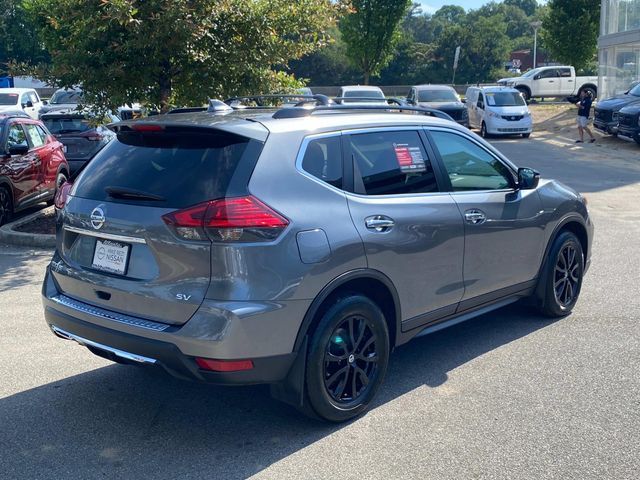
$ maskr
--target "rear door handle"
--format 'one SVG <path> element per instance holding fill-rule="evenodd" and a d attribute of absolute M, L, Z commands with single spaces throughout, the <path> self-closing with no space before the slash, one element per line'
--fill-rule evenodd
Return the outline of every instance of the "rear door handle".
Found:
<path fill-rule="evenodd" d="M 483 223 L 486 221 L 486 217 L 485 213 L 478 209 L 471 209 L 466 211 L 464 215 L 465 217 L 465 222 L 475 225 Z"/>
<path fill-rule="evenodd" d="M 372 230 L 379 233 L 383 233 L 388 231 L 392 229 L 395 224 L 392 218 L 382 215 L 376 215 L 365 218 L 365 225 L 367 229 Z"/>

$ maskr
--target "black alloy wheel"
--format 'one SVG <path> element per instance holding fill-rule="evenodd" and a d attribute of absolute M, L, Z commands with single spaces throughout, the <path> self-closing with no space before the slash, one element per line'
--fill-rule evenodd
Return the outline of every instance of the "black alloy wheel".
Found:
<path fill-rule="evenodd" d="M 335 328 L 326 347 L 324 362 L 324 384 L 331 398 L 337 402 L 347 404 L 352 403 L 362 396 L 370 385 L 376 374 L 378 357 L 376 350 L 376 335 L 363 316 L 355 315 L 345 319 Z"/>
<path fill-rule="evenodd" d="M 312 417 L 332 422 L 344 422 L 365 412 L 383 381 L 388 364 L 390 349 L 388 328 L 385 316 L 376 303 L 367 297 L 358 293 L 350 293 L 335 299 L 322 315 L 309 341 L 305 377 L 305 399 L 301 408 L 304 413 Z"/>
<path fill-rule="evenodd" d="M 558 255 L 554 271 L 554 290 L 555 298 L 559 305 L 566 307 L 572 304 L 577 295 L 580 282 L 581 265 L 578 259 L 578 253 L 572 244 L 565 244 Z"/>
<path fill-rule="evenodd" d="M 6 187 L 0 186 L 0 227 L 9 221 L 13 213 L 12 206 L 11 193 Z"/>
<path fill-rule="evenodd" d="M 481 126 L 480 135 L 483 138 L 488 138 L 489 134 L 488 134 L 485 122 L 482 122 Z"/>

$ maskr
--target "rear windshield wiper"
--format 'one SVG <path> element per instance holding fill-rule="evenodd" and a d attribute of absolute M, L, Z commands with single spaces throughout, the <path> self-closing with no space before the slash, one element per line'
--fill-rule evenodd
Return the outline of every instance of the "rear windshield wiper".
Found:
<path fill-rule="evenodd" d="M 109 196 L 113 198 L 126 199 L 143 200 L 152 201 L 163 201 L 167 200 L 164 197 L 150 193 L 124 187 L 111 186 L 107 186 L 104 190 Z"/>

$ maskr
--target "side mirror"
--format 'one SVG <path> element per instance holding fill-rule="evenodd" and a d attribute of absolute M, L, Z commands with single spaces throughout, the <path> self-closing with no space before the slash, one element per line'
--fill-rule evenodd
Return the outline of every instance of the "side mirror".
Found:
<path fill-rule="evenodd" d="M 466 104 L 467 102 L 466 98 L 462 98 L 461 101 L 461 103 Z"/>
<path fill-rule="evenodd" d="M 518 188 L 524 190 L 534 189 L 538 186 L 540 178 L 540 174 L 535 170 L 530 168 L 522 167 L 518 169 Z"/>
<path fill-rule="evenodd" d="M 9 155 L 13 156 L 14 155 L 23 155 L 27 154 L 29 150 L 29 146 L 28 145 L 24 145 L 20 144 L 22 145 L 14 145 L 9 148 Z"/>
<path fill-rule="evenodd" d="M 541 78 L 540 74 L 538 74 L 534 76 L 534 80 L 539 80 Z"/>
<path fill-rule="evenodd" d="M 23 103 L 23 108 L 32 108 L 33 106 L 33 104 L 31 100 L 27 101 L 24 105 Z"/>
<path fill-rule="evenodd" d="M 47 105 L 49 104 L 48 100 L 43 100 L 42 103 L 43 105 Z"/>

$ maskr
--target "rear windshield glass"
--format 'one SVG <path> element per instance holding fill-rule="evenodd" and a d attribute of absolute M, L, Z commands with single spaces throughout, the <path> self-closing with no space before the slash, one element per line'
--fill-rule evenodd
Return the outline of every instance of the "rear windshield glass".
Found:
<path fill-rule="evenodd" d="M 344 93 L 344 97 L 353 98 L 353 97 L 366 98 L 378 98 L 382 99 L 384 96 L 381 91 L 375 90 L 359 90 L 355 91 L 347 91 Z"/>
<path fill-rule="evenodd" d="M 490 92 L 486 93 L 487 103 L 490 106 L 522 106 L 526 105 L 526 104 L 521 94 L 517 92 L 499 92 L 497 93 Z"/>
<path fill-rule="evenodd" d="M 44 118 L 43 121 L 50 132 L 55 135 L 70 133 L 79 133 L 87 131 L 94 128 L 89 119 L 78 117 L 75 118 L 71 117 L 67 118 L 61 117 L 55 118 Z"/>
<path fill-rule="evenodd" d="M 451 90 L 446 90 L 420 90 L 418 93 L 418 102 L 457 102 L 458 100 L 457 94 Z"/>
<path fill-rule="evenodd" d="M 6 93 L 0 93 L 0 105 L 16 105 L 18 101 L 18 94 Z"/>
<path fill-rule="evenodd" d="M 70 91 L 69 92 L 65 91 L 56 91 L 50 100 L 50 104 L 76 104 L 82 102 L 82 95 L 80 92 Z"/>
<path fill-rule="evenodd" d="M 262 146 L 260 142 L 224 132 L 203 134 L 179 132 L 173 133 L 153 133 L 144 134 L 134 133 L 118 134 L 118 140 L 110 142 L 87 166 L 77 180 L 73 195 L 94 200 L 127 203 L 146 204 L 159 207 L 182 208 L 226 196 L 238 196 L 246 194 L 248 181 Z M 111 198 L 105 190 L 108 186 L 134 190 L 161 197 L 160 201 L 147 202 Z"/>

